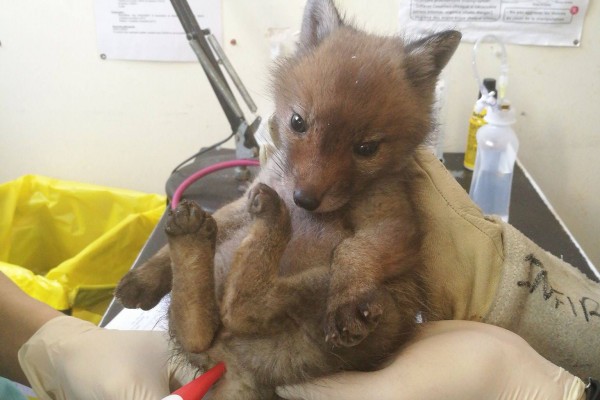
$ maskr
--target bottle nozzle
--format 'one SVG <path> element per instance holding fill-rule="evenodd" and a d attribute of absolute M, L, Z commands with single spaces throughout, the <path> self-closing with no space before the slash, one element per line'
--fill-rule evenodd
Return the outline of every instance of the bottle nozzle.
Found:
<path fill-rule="evenodd" d="M 481 113 L 485 108 L 492 108 L 496 106 L 497 104 L 496 96 L 496 92 L 495 91 L 491 91 L 486 94 L 482 94 L 482 96 L 478 99 L 474 108 L 474 109 L 477 113 Z"/>

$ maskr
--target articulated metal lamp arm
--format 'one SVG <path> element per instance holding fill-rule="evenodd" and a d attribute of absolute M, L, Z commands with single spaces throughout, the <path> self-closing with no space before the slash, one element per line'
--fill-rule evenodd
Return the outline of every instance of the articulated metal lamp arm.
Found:
<path fill-rule="evenodd" d="M 230 123 L 233 132 L 237 131 L 244 118 L 243 114 L 229 87 L 204 35 L 206 34 L 199 26 L 189 5 L 186 0 L 170 0 L 186 34 L 186 36 L 192 48 L 205 72 Z"/>

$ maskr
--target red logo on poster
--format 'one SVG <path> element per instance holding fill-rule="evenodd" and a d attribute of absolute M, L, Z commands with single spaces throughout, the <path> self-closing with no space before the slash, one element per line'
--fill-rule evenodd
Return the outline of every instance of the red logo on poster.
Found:
<path fill-rule="evenodd" d="M 579 7 L 577 6 L 572 6 L 570 9 L 570 13 L 573 15 L 577 14 L 579 11 Z"/>

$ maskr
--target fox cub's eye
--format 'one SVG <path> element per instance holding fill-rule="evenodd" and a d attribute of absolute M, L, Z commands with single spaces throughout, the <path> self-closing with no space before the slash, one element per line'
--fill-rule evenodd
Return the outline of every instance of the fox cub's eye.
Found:
<path fill-rule="evenodd" d="M 293 130 L 299 133 L 304 133 L 306 130 L 306 124 L 304 120 L 299 114 L 295 113 L 294 113 L 291 118 L 291 119 L 290 123 Z"/>
<path fill-rule="evenodd" d="M 379 147 L 379 142 L 375 141 L 367 141 L 354 146 L 354 153 L 359 156 L 364 157 L 369 157 L 374 155 L 377 151 Z"/>

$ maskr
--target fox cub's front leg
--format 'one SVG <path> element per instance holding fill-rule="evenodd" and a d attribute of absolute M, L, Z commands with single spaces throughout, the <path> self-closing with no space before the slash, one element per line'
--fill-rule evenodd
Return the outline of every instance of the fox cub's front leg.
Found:
<path fill-rule="evenodd" d="M 382 315 L 385 311 L 385 282 L 397 278 L 415 269 L 419 259 L 420 233 L 415 222 L 398 221 L 388 218 L 388 220 L 360 230 L 352 237 L 346 239 L 335 249 L 332 260 L 326 323 L 326 333 L 328 341 L 337 346 L 349 347 L 358 344 L 376 328 Z"/>
<path fill-rule="evenodd" d="M 386 296 L 386 289 L 377 282 L 372 281 L 369 276 L 362 276 L 351 271 L 345 276 L 338 266 L 334 264 L 330 283 L 325 325 L 326 341 L 338 347 L 351 347 L 360 343 L 376 328 L 383 313 Z"/>

